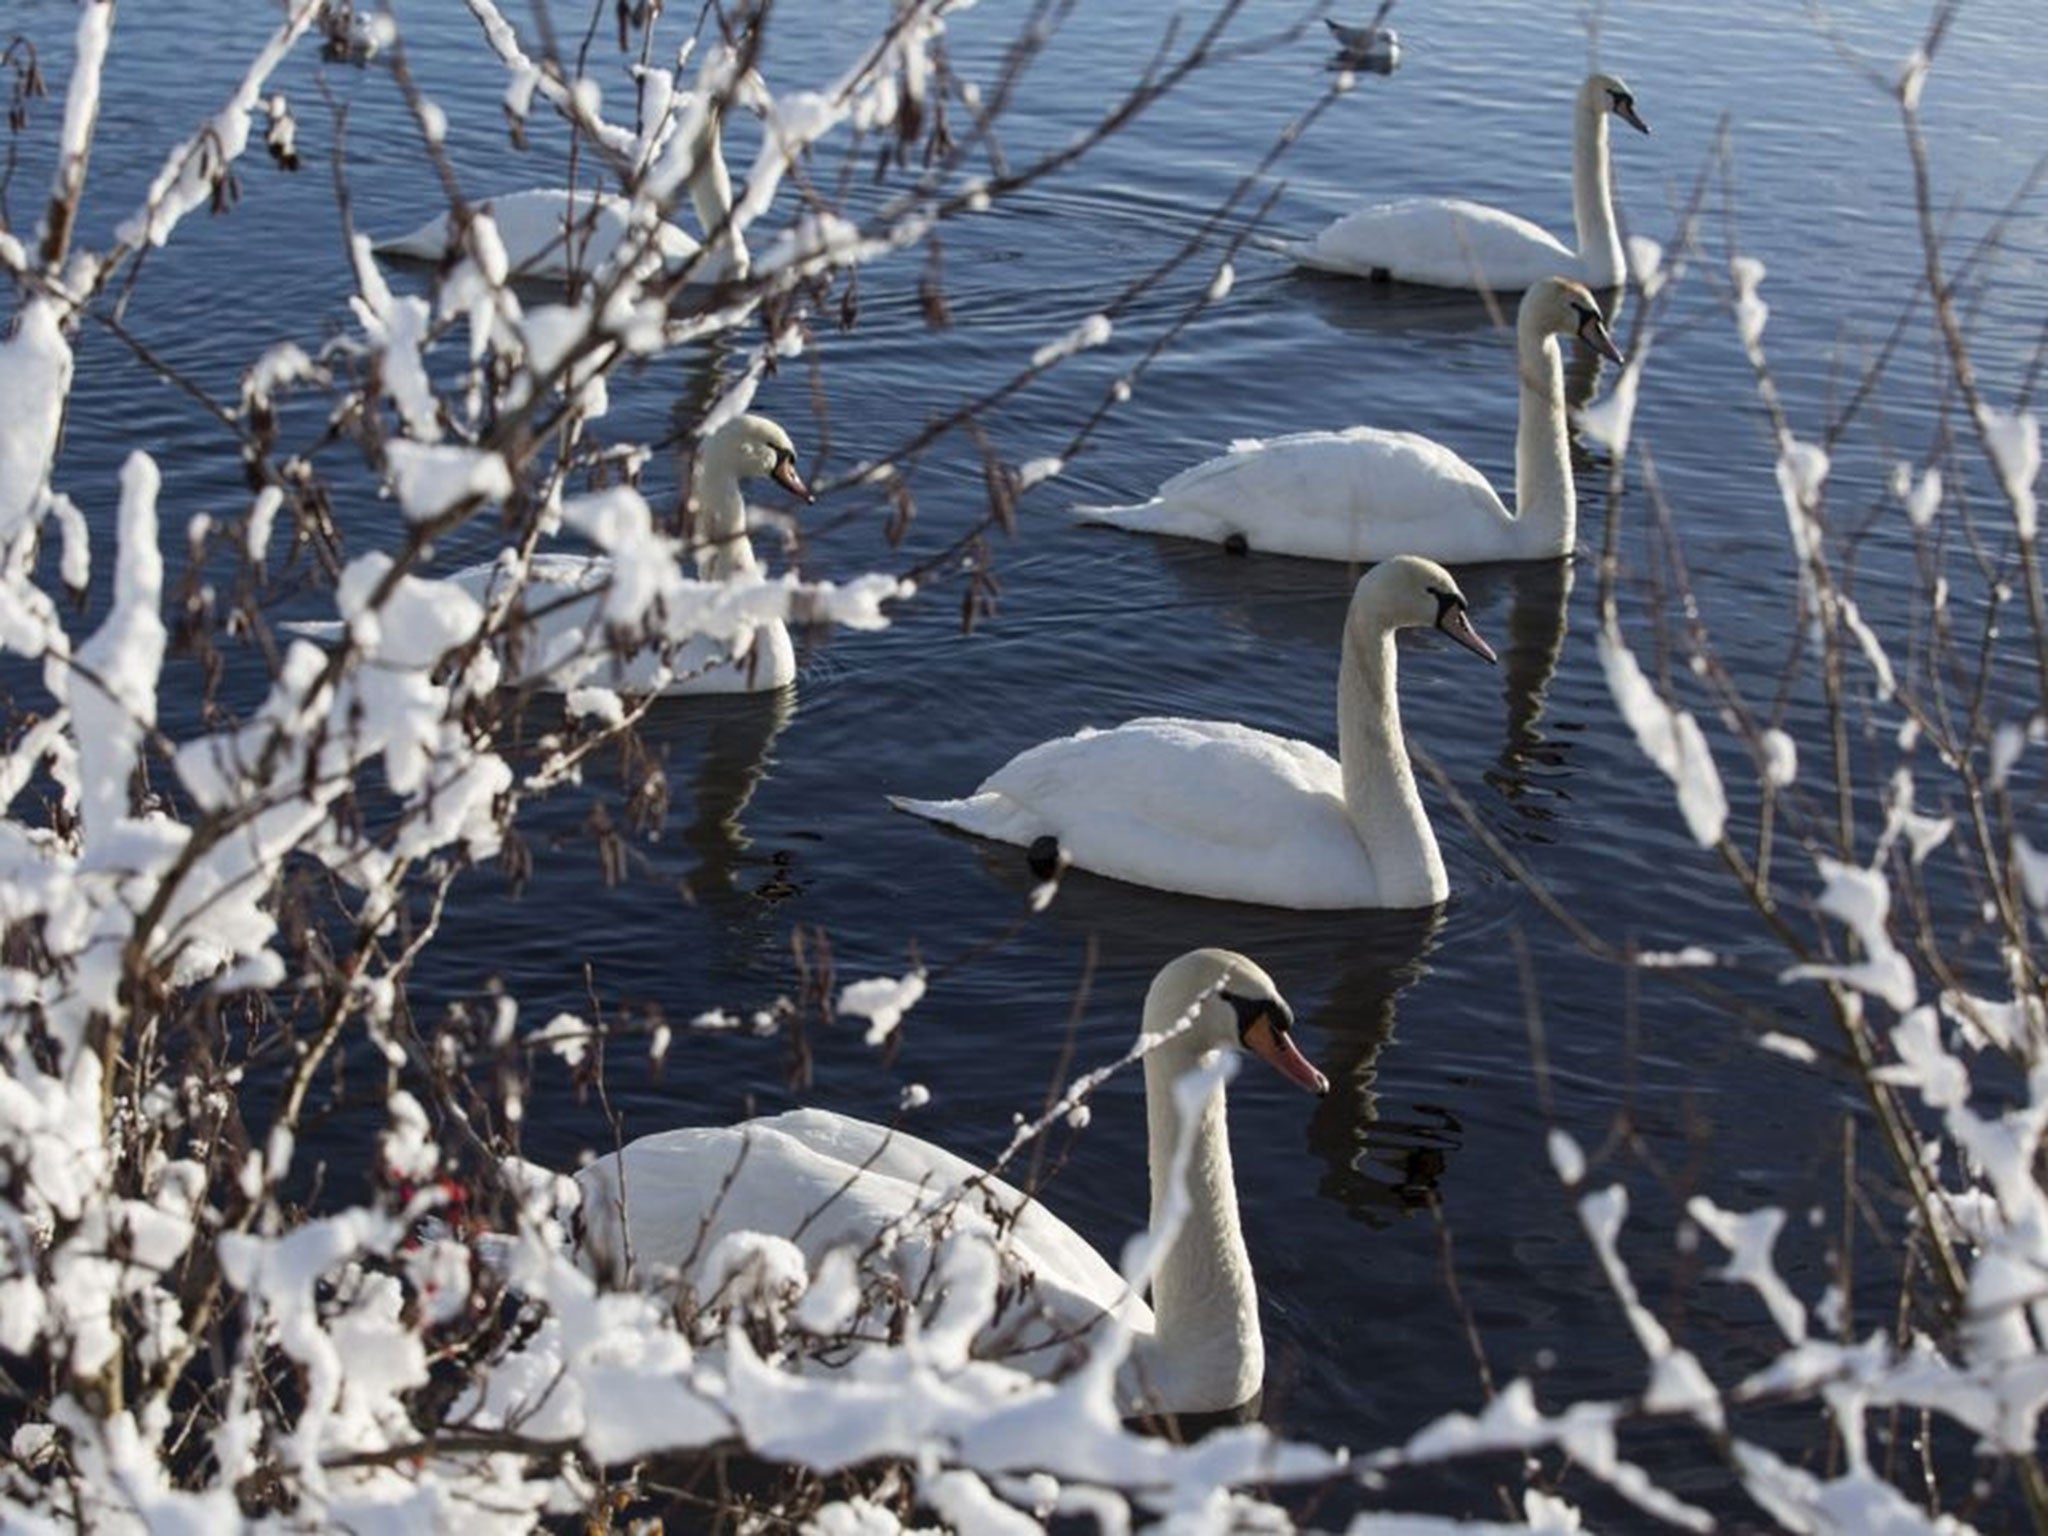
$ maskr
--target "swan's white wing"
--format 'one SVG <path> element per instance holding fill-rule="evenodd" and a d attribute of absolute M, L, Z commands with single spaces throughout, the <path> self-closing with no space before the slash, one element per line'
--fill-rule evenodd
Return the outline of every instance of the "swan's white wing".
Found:
<path fill-rule="evenodd" d="M 1132 1305 L 1142 1327 L 1150 1328 L 1149 1309 L 1132 1296 L 1120 1273 L 1089 1243 L 1037 1200 L 953 1153 L 907 1133 L 823 1110 L 801 1109 L 752 1122 L 775 1128 L 834 1161 L 941 1193 L 978 1181 L 975 1197 L 985 1208 L 998 1209 L 1012 1222 L 1013 1248 L 1039 1275 L 1055 1278 L 1063 1288 L 1103 1309 Z"/>
<path fill-rule="evenodd" d="M 1484 476 L 1449 448 L 1417 434 L 1360 427 L 1340 432 L 1313 432 L 1235 443 L 1227 453 L 1172 477 L 1147 504 L 1076 510 L 1086 521 L 1223 543 L 1236 534 L 1253 550 L 1332 560 L 1374 562 L 1402 554 L 1417 554 L 1444 561 L 1498 557 L 1513 518 Z"/>
<path fill-rule="evenodd" d="M 727 641 L 694 635 L 668 653 L 664 677 L 663 658 L 653 647 L 620 659 L 590 627 L 600 619 L 601 591 L 609 576 L 609 558 L 564 554 L 536 554 L 522 603 L 530 616 L 504 648 L 509 659 L 516 660 L 511 681 L 555 693 L 592 685 L 636 695 L 659 689 L 664 696 L 728 695 L 772 691 L 795 681 L 797 657 L 786 625 L 777 619 L 754 625 L 750 645 L 736 657 Z M 493 561 L 467 567 L 445 578 L 487 607 L 498 599 L 510 578 L 503 567 Z M 295 621 L 285 626 L 290 632 L 327 643 L 344 639 L 347 627 L 339 621 Z"/>
<path fill-rule="evenodd" d="M 539 554 L 534 557 L 521 605 L 532 617 L 518 628 L 507 649 L 516 653 L 516 682 L 549 683 L 585 669 L 584 663 L 596 642 L 589 638 L 589 628 L 597 619 L 602 599 L 599 594 L 610 573 L 608 559 L 565 554 Z M 500 601 L 512 577 L 497 561 L 464 567 L 447 578 L 488 608 Z"/>
<path fill-rule="evenodd" d="M 448 232 L 446 215 L 437 215 L 404 234 L 375 241 L 372 248 L 379 254 L 401 256 L 419 260 L 437 260 L 448 248 Z"/>
<path fill-rule="evenodd" d="M 779 620 L 755 625 L 748 650 L 735 657 L 728 643 L 696 635 L 675 650 L 669 663 L 671 678 L 661 691 L 668 696 L 726 695 L 765 692 L 786 686 L 796 679 L 796 653 L 787 626 Z M 653 657 L 636 657 L 633 664 L 651 678 Z M 629 681 L 606 684 L 629 692 L 636 691 Z"/>
<path fill-rule="evenodd" d="M 616 1273 L 629 1261 L 644 1279 L 701 1260 L 727 1233 L 753 1231 L 792 1239 L 814 1262 L 829 1249 L 850 1243 L 863 1248 L 876 1233 L 934 1201 L 937 1191 L 877 1172 L 860 1177 L 857 1165 L 815 1148 L 762 1120 L 731 1127 L 686 1127 L 634 1140 L 619 1153 L 592 1163 L 575 1176 L 583 1193 L 584 1248 Z"/>
<path fill-rule="evenodd" d="M 730 1233 L 756 1232 L 793 1240 L 813 1268 L 835 1247 L 866 1251 L 879 1233 L 893 1233 L 887 1257 L 915 1281 L 934 1252 L 933 1234 L 920 1218 L 946 1205 L 952 1228 L 997 1236 L 997 1214 L 1017 1213 L 1002 1249 L 1015 1267 L 1032 1275 L 1032 1328 L 1006 1318 L 1005 1339 L 1028 1345 L 1090 1329 L 1108 1309 L 1125 1308 L 1137 1328 L 1150 1331 L 1150 1315 L 1111 1267 L 1070 1228 L 1002 1180 L 986 1179 L 969 1198 L 954 1205 L 948 1198 L 979 1170 L 923 1139 L 818 1110 L 806 1110 L 729 1127 L 680 1129 L 639 1139 L 579 1172 L 585 1251 L 594 1262 L 618 1275 L 630 1254 L 635 1274 L 646 1280 L 701 1262 Z M 1060 1357 L 1050 1351 L 1039 1362 L 1049 1369 Z"/>
<path fill-rule="evenodd" d="M 1580 257 L 1549 233 L 1525 219 L 1499 209 L 1455 198 L 1415 198 L 1365 208 L 1334 222 L 1313 239 L 1286 247 L 1287 253 L 1301 266 L 1368 277 L 1383 274 L 1396 280 L 1450 288 L 1489 288 L 1503 292 L 1520 291 L 1549 276 L 1582 277 Z"/>
<path fill-rule="evenodd" d="M 726 641 L 695 635 L 669 653 L 664 680 L 661 656 L 651 649 L 620 659 L 589 629 L 599 619 L 600 591 L 610 576 L 609 558 L 544 552 L 534 556 L 523 605 L 533 617 L 518 632 L 517 681 L 561 693 L 578 686 L 597 686 L 638 695 L 659 687 L 664 696 L 726 695 L 766 691 L 789 685 L 796 676 L 795 652 L 787 627 L 778 620 L 756 625 L 749 649 L 736 657 Z M 507 576 L 497 563 L 469 566 L 448 578 L 487 605 L 497 597 Z"/>
<path fill-rule="evenodd" d="M 891 800 L 900 809 L 1005 842 L 1024 844 L 1050 833 L 1082 869 L 1163 890 L 1294 908 L 1332 909 L 1374 904 L 1375 885 L 1365 853 L 1343 807 L 1341 771 L 1333 758 L 1315 747 L 1233 723 L 1147 718 L 1106 731 L 1087 730 L 1031 748 L 994 773 L 971 798 L 952 801 Z"/>
<path fill-rule="evenodd" d="M 561 188 L 545 188 L 498 195 L 483 201 L 497 227 L 508 260 L 516 275 L 547 279 L 563 278 L 576 268 L 594 269 L 610 259 L 629 230 L 627 201 L 612 194 L 571 192 Z M 440 259 L 448 245 L 448 220 L 445 214 L 429 220 L 403 236 L 376 244 L 379 252 L 430 260 Z M 663 262 L 677 266 L 697 253 L 698 243 L 679 227 L 663 222 L 655 231 L 655 251 Z M 571 263 L 571 242 L 564 234 L 574 220 L 576 264 Z"/>

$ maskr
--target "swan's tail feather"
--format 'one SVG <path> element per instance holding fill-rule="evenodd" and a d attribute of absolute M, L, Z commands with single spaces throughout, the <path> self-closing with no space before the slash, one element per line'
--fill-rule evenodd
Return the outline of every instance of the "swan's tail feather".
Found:
<path fill-rule="evenodd" d="M 426 261 L 441 259 L 447 252 L 446 224 L 444 219 L 435 219 L 407 233 L 373 240 L 370 248 L 376 255 Z"/>
<path fill-rule="evenodd" d="M 955 800 L 929 800 L 897 795 L 889 795 L 885 797 L 892 808 L 925 819 L 952 824 L 955 810 L 966 802 Z"/>
<path fill-rule="evenodd" d="M 347 637 L 347 626 L 343 621 L 290 621 L 279 626 L 286 632 L 299 637 L 324 643 L 338 642 Z"/>
<path fill-rule="evenodd" d="M 1126 504 L 1082 504 L 1070 506 L 1069 513 L 1078 522 L 1125 527 L 1157 504 L 1156 498 L 1145 502 Z"/>
<path fill-rule="evenodd" d="M 983 791 L 963 799 L 925 800 L 902 796 L 886 797 L 895 809 L 975 835 L 1025 847 L 1049 830 L 1036 817 L 1001 792 Z"/>
<path fill-rule="evenodd" d="M 1183 509 L 1170 508 L 1158 496 L 1144 502 L 1117 506 L 1078 506 L 1070 509 L 1077 522 L 1137 533 L 1186 533 L 1188 520 Z"/>
<path fill-rule="evenodd" d="M 1249 242 L 1256 248 L 1280 256 L 1298 264 L 1313 265 L 1314 244 L 1310 241 L 1265 234 L 1254 234 Z"/>
<path fill-rule="evenodd" d="M 1271 248 L 1303 270 L 1345 276 L 1359 276 L 1363 270 L 1354 264 L 1324 256 L 1314 240 L 1294 240 L 1278 242 Z M 1372 268 L 1373 275 L 1384 277 L 1385 268 Z"/>

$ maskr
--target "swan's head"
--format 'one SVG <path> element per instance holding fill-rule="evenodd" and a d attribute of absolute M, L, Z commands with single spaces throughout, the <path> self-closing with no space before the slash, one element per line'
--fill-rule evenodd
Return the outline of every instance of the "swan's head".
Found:
<path fill-rule="evenodd" d="M 1377 564 L 1362 577 L 1355 592 L 1351 609 L 1352 621 L 1379 630 L 1408 627 L 1433 627 L 1489 662 L 1497 662 L 1497 655 L 1471 625 L 1467 601 L 1451 574 L 1436 562 L 1416 556 L 1401 556 Z"/>
<path fill-rule="evenodd" d="M 796 449 L 788 434 L 779 424 L 761 415 L 742 415 L 722 426 L 706 440 L 703 452 L 707 463 L 720 466 L 736 478 L 768 477 L 808 504 L 814 499 L 796 467 Z"/>
<path fill-rule="evenodd" d="M 1169 963 L 1157 975 L 1148 994 L 1145 1015 L 1147 1032 L 1165 1031 L 1192 1013 L 1185 1037 L 1201 1053 L 1211 1049 L 1242 1049 L 1268 1062 L 1289 1081 L 1321 1096 L 1329 1091 L 1328 1079 L 1304 1057 L 1292 1041 L 1293 1013 L 1268 974 L 1254 962 L 1235 952 L 1215 948 L 1193 951 Z"/>
<path fill-rule="evenodd" d="M 1523 335 L 1574 335 L 1618 366 L 1626 361 L 1605 325 L 1597 300 L 1583 284 L 1564 278 L 1549 278 L 1534 285 L 1525 292 L 1518 314 L 1518 326 Z"/>
<path fill-rule="evenodd" d="M 1588 76 L 1581 90 L 1580 98 L 1581 104 L 1601 113 L 1609 112 L 1644 134 L 1650 134 L 1650 128 L 1638 113 L 1632 91 L 1619 77 L 1603 73 L 1595 73 Z"/>

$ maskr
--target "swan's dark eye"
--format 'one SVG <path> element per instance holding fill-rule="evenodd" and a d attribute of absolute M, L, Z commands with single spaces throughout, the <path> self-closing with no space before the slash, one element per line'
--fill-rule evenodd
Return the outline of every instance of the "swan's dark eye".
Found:
<path fill-rule="evenodd" d="M 1441 626 L 1449 615 L 1453 612 L 1466 610 L 1467 606 L 1466 600 L 1456 591 L 1431 587 L 1425 590 L 1438 601 L 1437 625 Z"/>
<path fill-rule="evenodd" d="M 1617 110 L 1633 108 L 1633 97 L 1623 92 L 1610 90 L 1610 94 L 1613 106 Z"/>
<path fill-rule="evenodd" d="M 1284 1002 L 1276 998 L 1250 998 L 1222 991 L 1219 996 L 1232 1007 L 1236 1015 L 1238 1034 L 1242 1043 L 1253 1024 L 1265 1018 L 1277 1033 L 1284 1036 L 1291 1030 L 1293 1019 L 1291 1011 Z"/>

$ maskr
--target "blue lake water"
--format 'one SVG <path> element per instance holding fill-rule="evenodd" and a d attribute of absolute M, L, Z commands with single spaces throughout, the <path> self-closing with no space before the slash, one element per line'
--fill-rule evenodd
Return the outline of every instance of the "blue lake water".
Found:
<path fill-rule="evenodd" d="M 1277 257 L 1245 250 L 1230 299 L 1200 319 L 1063 476 L 1023 500 L 1016 537 L 992 541 L 1000 609 L 963 635 L 958 575 L 943 574 L 882 633 L 814 636 L 793 698 L 660 705 L 646 729 L 675 797 L 666 823 L 611 886 L 580 828 L 617 791 L 604 768 L 528 822 L 536 870 L 517 896 L 490 872 L 466 878 L 414 1000 L 422 1019 L 498 977 L 536 1025 L 595 990 L 611 1009 L 746 1012 L 799 993 L 791 937 L 822 930 L 841 980 L 931 964 L 934 984 L 886 1061 L 850 1021 L 805 1032 L 812 1080 L 792 1087 L 790 1036 L 687 1035 L 658 1079 L 615 1059 L 614 1100 L 632 1133 L 810 1102 L 886 1119 L 910 1082 L 932 1091 L 911 1128 L 968 1154 L 992 1152 L 1045 1098 L 1084 976 L 1079 1061 L 1122 1051 L 1155 968 L 1199 943 L 1241 948 L 1279 980 L 1336 1091 L 1318 1105 L 1251 1063 L 1230 1099 L 1246 1230 L 1265 1302 L 1271 1422 L 1314 1439 L 1370 1447 L 1481 1399 L 1431 1203 L 1453 1234 L 1459 1284 L 1496 1374 L 1534 1373 L 1544 1404 L 1637 1390 L 1642 1366 L 1546 1162 L 1525 982 L 1533 983 L 1555 1121 L 1595 1146 L 1621 1115 L 1685 1191 L 1804 1210 L 1833 1187 L 1847 1090 L 1756 1047 L 1717 1012 L 1584 958 L 1426 784 L 1455 891 L 1441 914 L 1290 914 L 1168 897 L 1076 874 L 1044 916 L 1026 914 L 1023 859 L 891 812 L 884 795 L 962 793 L 1015 752 L 1051 735 L 1149 712 L 1236 719 L 1333 746 L 1337 639 L 1354 571 L 1070 526 L 1069 502 L 1132 499 L 1236 437 L 1372 422 L 1439 436 L 1505 487 L 1513 481 L 1513 343 L 1474 299 L 1294 275 Z M 1627 79 L 1655 133 L 1614 140 L 1625 225 L 1663 241 L 1705 177 L 1709 258 L 1666 316 L 1638 414 L 1709 622 L 1730 666 L 1766 699 L 1793 622 L 1792 568 L 1766 424 L 1720 295 L 1728 240 L 1767 263 L 1768 347 L 1795 423 L 1815 434 L 1920 281 L 1898 112 L 1797 5 L 1616 5 L 1600 13 L 1597 62 Z M 915 256 L 866 271 L 854 329 L 817 320 L 815 357 L 768 380 L 759 397 L 827 481 L 995 382 L 1178 245 L 1331 77 L 1321 31 L 1203 74 L 1075 168 L 942 233 L 951 332 L 925 326 Z M 1609 699 L 1595 652 L 1594 560 L 1460 573 L 1500 670 L 1434 639 L 1400 647 L 1406 727 L 1500 839 L 1609 936 L 1769 956 L 1718 863 L 1696 848 Z M 1515 0 L 1498 6 L 1401 6 L 1407 59 L 1391 77 L 1365 76 L 1281 163 L 1271 232 L 1303 235 L 1368 198 L 1453 191 L 1570 228 L 1569 103 L 1591 55 L 1573 8 Z M 436 190 L 387 72 L 317 65 L 310 50 L 285 71 L 307 166 L 292 178 L 251 154 L 232 217 L 196 218 L 146 264 L 125 321 L 150 347 L 219 393 L 271 342 L 314 344 L 351 326 L 322 83 L 347 110 L 347 167 L 357 225 L 393 233 L 426 215 Z M 1925 93 L 1940 212 L 1961 249 L 1996 216 L 2048 144 L 2048 54 L 2034 0 L 1967 5 Z M 268 23 L 268 8 L 211 1 L 121 10 L 85 228 L 90 241 L 130 207 L 172 141 L 218 102 Z M 57 482 L 109 530 L 121 456 L 146 447 L 165 469 L 165 526 L 244 510 L 239 468 L 204 413 L 89 331 Z M 448 152 L 472 195 L 558 180 L 561 140 L 538 115 L 530 153 L 506 143 L 499 74 L 461 7 L 444 0 L 402 11 L 420 84 L 449 112 Z M 1905 517 L 1881 497 L 1890 458 L 1924 453 L 1936 418 L 1920 325 L 1839 451 L 1832 505 L 1874 518 L 1857 590 L 1874 615 L 1900 611 L 1913 582 Z M 807 574 L 919 567 L 986 510 L 980 457 L 953 436 L 915 466 L 916 521 L 892 550 L 881 497 L 845 488 L 805 514 Z M 1168 6 L 1084 5 L 1022 88 L 1004 137 L 1017 159 L 1068 141 L 1153 53 Z M 1131 308 L 1112 339 L 991 417 L 989 437 L 1012 463 L 1051 452 L 1214 269 L 1206 256 Z M 1966 290 L 1984 385 L 2000 401 L 2022 388 L 2048 303 L 2048 201 L 2025 202 Z M 1139 1082 L 1112 1081 L 1047 1201 L 1105 1247 L 1143 1223 L 1146 1180 Z M 1671 1196 L 1625 1152 L 1648 1295 L 1710 1359 L 1755 1349 L 1761 1312 L 1673 1255 Z M 730 360 L 698 348 L 620 374 L 607 434 L 657 438 L 690 419 Z M 880 7 L 784 7 L 761 58 L 772 86 L 819 81 L 853 55 Z M 525 1149 L 562 1167 L 610 1136 L 554 1063 L 541 1066 Z M 1918 37 L 1925 7 L 1873 0 L 1839 16 L 1844 45 L 1891 73 Z M 361 496 L 336 512 L 353 550 L 394 542 L 399 520 L 344 449 L 322 456 Z M 62 79 L 71 9 L 57 0 L 13 0 L 0 27 L 28 30 Z M 1018 8 L 986 5 L 956 18 L 956 59 L 985 73 Z M 1659 557 L 1642 499 L 1629 496 L 1618 538 L 1626 593 L 1640 594 Z M 1610 513 L 1595 466 L 1581 470 L 1581 551 L 1598 551 Z M 1809 1300 L 1820 1292 L 1824 1236 L 1796 1224 L 1786 1242 Z M 165 725 L 196 728 L 199 671 L 175 662 Z M 231 653 L 221 697 L 245 706 L 261 687 L 260 659 Z M 7 197 L 20 226 L 47 185 L 34 152 Z M 1816 1031 L 1797 994 L 1757 989 L 1788 1031 Z M 1235 29 L 1247 37 L 1294 21 L 1292 8 L 1257 0 Z M 492 530 L 478 526 L 441 551 L 449 569 L 481 555 Z M 317 593 L 282 591 L 279 615 L 314 614 Z M 1452 1501 L 1490 1509 L 1477 1482 Z"/>

